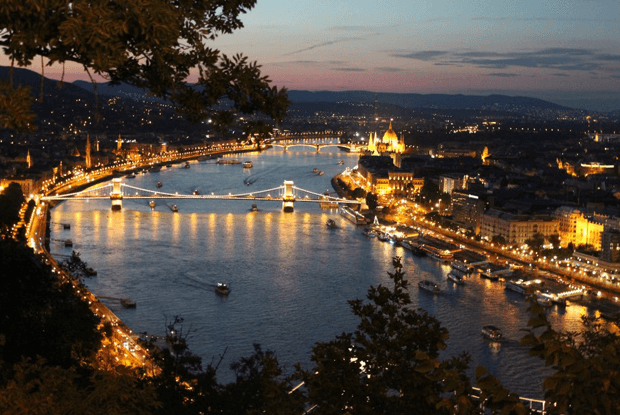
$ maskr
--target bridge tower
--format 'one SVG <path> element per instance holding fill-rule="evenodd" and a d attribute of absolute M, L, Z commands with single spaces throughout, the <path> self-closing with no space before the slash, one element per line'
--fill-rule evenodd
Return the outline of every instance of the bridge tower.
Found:
<path fill-rule="evenodd" d="M 114 178 L 112 181 L 113 185 L 113 189 L 110 195 L 110 197 L 112 204 L 111 209 L 114 211 L 120 211 L 122 208 L 122 202 L 123 196 L 121 188 L 122 178 Z"/>
<path fill-rule="evenodd" d="M 282 208 L 284 212 L 294 212 L 294 206 L 295 196 L 293 190 L 294 181 L 286 180 L 284 182 L 283 206 Z"/>
<path fill-rule="evenodd" d="M 316 152 L 319 153 L 320 151 L 320 146 L 318 143 L 316 146 Z"/>

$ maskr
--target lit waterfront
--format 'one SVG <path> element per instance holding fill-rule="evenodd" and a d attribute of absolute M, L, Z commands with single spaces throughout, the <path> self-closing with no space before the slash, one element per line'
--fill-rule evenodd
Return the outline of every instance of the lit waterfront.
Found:
<path fill-rule="evenodd" d="M 352 331 L 358 322 L 350 313 L 347 300 L 364 297 L 369 286 L 388 281 L 387 272 L 391 270 L 391 258 L 395 255 L 403 256 L 413 303 L 439 318 L 450 331 L 449 355 L 469 350 L 473 357 L 473 366 L 483 364 L 516 392 L 532 397 L 540 396 L 539 385 L 545 372 L 541 361 L 530 357 L 518 343 L 527 321 L 526 304 L 520 295 L 505 291 L 500 284 L 473 277 L 466 286 L 458 287 L 445 282 L 448 268 L 425 258 L 415 258 L 401 248 L 365 238 L 357 228 L 337 215 L 336 211 L 323 211 L 317 206 L 296 204 L 294 214 L 281 213 L 281 202 L 259 204 L 260 212 L 250 212 L 250 202 L 200 201 L 179 201 L 179 213 L 174 214 L 162 201 L 154 211 L 143 201 L 125 201 L 122 212 L 111 212 L 110 201 L 64 202 L 52 211 L 52 239 L 71 238 L 83 259 L 98 271 L 98 277 L 87 280 L 86 284 L 96 295 L 106 297 L 129 297 L 138 303 L 137 310 L 125 310 L 110 304 L 119 317 L 137 332 L 164 334 L 165 316 L 181 315 L 193 330 L 189 346 L 208 363 L 229 348 L 219 372 L 221 380 L 231 380 L 227 364 L 251 353 L 254 341 L 274 351 L 290 371 L 294 362 L 308 363 L 313 342 L 330 340 L 343 331 Z M 238 193 L 278 186 L 286 179 L 294 180 L 296 186 L 319 192 L 331 189 L 329 179 L 346 167 L 355 165 L 358 156 L 337 151 L 293 151 L 270 150 L 260 153 L 235 155 L 238 160 L 253 160 L 254 169 L 243 169 L 239 166 L 195 163 L 188 170 L 178 166 L 132 179 L 136 186 L 155 189 L 158 181 L 163 183 L 163 190 L 184 193 Z M 551 309 L 552 320 L 562 329 L 579 328 L 579 316 L 587 310 L 570 305 L 566 310 Z M 507 339 L 498 351 L 481 338 L 480 329 L 484 324 L 494 324 L 502 328 Z M 415 283 L 422 279 L 431 279 L 440 284 L 443 292 L 436 296 L 418 290 Z M 218 282 L 227 282 L 232 289 L 227 298 L 219 297 L 212 288 Z M 72 250 L 53 243 L 51 248 L 54 255 L 67 255 Z M 336 220 L 338 229 L 328 229 L 324 224 L 329 217 Z M 70 232 L 53 223 L 72 223 Z M 312 173 L 313 167 L 325 172 L 324 177 Z"/>

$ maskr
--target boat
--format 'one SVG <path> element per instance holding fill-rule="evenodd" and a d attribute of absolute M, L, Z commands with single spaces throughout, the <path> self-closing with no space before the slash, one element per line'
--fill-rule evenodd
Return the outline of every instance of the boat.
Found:
<path fill-rule="evenodd" d="M 128 308 L 136 308 L 136 302 L 128 298 L 121 298 L 120 302 L 123 307 Z"/>
<path fill-rule="evenodd" d="M 441 290 L 438 285 L 433 282 L 429 280 L 423 280 L 418 283 L 419 288 L 434 293 L 439 293 L 442 291 Z"/>
<path fill-rule="evenodd" d="M 163 186 L 162 182 L 157 182 L 157 183 L 156 187 L 159 188 L 161 188 Z"/>
<path fill-rule="evenodd" d="M 150 208 L 153 209 L 156 207 L 156 202 L 153 200 L 152 199 L 149 203 Z"/>
<path fill-rule="evenodd" d="M 174 212 L 178 212 L 178 207 L 177 205 L 173 205 L 169 208 Z"/>
<path fill-rule="evenodd" d="M 172 164 L 166 164 L 165 167 L 168 168 L 172 168 L 173 167 Z"/>
<path fill-rule="evenodd" d="M 230 165 L 237 164 L 241 164 L 241 162 L 237 160 L 231 159 L 221 159 L 217 161 L 216 164 Z"/>
<path fill-rule="evenodd" d="M 536 302 L 540 305 L 544 307 L 549 307 L 553 304 L 551 296 L 547 294 L 539 292 L 537 292 L 535 298 Z"/>
<path fill-rule="evenodd" d="M 452 281 L 458 285 L 464 285 L 465 283 L 465 273 L 458 269 L 453 267 L 447 276 L 448 280 Z"/>
<path fill-rule="evenodd" d="M 244 162 L 243 163 L 243 168 L 252 168 L 253 166 L 253 162 L 251 161 L 246 161 Z"/>
<path fill-rule="evenodd" d="M 226 283 L 217 283 L 217 285 L 215 287 L 215 291 L 219 294 L 225 295 L 229 294 L 229 288 Z"/>
<path fill-rule="evenodd" d="M 384 232 L 379 232 L 377 236 L 378 240 L 382 241 L 384 242 L 389 240 L 389 234 L 388 234 Z"/>
<path fill-rule="evenodd" d="M 487 325 L 482 328 L 482 335 L 486 338 L 490 340 L 494 340 L 497 341 L 501 339 L 502 337 L 502 333 L 500 329 L 495 326 L 491 325 Z"/>
<path fill-rule="evenodd" d="M 84 274 L 87 276 L 97 276 L 97 271 L 90 267 L 86 266 L 83 269 Z"/>
<path fill-rule="evenodd" d="M 255 212 L 258 211 L 258 208 L 256 204 L 252 204 L 251 209 L 251 211 Z"/>
<path fill-rule="evenodd" d="M 128 179 L 132 179 L 136 177 L 136 174 L 133 172 L 129 174 L 125 177 Z"/>
<path fill-rule="evenodd" d="M 486 270 L 481 273 L 480 274 L 481 277 L 493 281 L 498 281 L 499 279 L 499 275 L 495 274 L 490 270 Z"/>
<path fill-rule="evenodd" d="M 199 191 L 197 190 L 195 190 L 191 193 L 194 195 L 199 195 Z"/>
<path fill-rule="evenodd" d="M 354 210 L 347 206 L 341 206 L 339 212 L 342 216 L 350 221 L 355 224 L 366 224 L 366 218 L 360 213 Z"/>
<path fill-rule="evenodd" d="M 344 165 L 344 160 L 340 160 L 338 163 L 338 165 Z"/>
<path fill-rule="evenodd" d="M 184 168 L 189 169 L 190 167 L 190 166 L 189 162 L 187 162 L 184 164 Z"/>
<path fill-rule="evenodd" d="M 159 172 L 161 169 L 161 165 L 155 165 L 154 167 L 153 165 L 150 169 L 151 172 Z"/>
<path fill-rule="evenodd" d="M 527 289 L 525 284 L 524 286 L 524 281 L 522 280 L 518 280 L 516 281 L 506 281 L 505 285 L 505 289 L 521 294 L 527 294 Z"/>
<path fill-rule="evenodd" d="M 324 171 L 319 171 L 318 174 L 320 176 L 324 175 Z"/>
<path fill-rule="evenodd" d="M 316 168 L 315 168 L 313 169 L 313 173 L 316 173 L 314 174 L 318 173 L 318 169 Z"/>
<path fill-rule="evenodd" d="M 328 219 L 326 223 L 326 226 L 329 228 L 335 228 L 337 227 L 336 222 L 332 219 Z"/>
<path fill-rule="evenodd" d="M 366 228 L 362 233 L 366 236 L 370 238 L 378 237 L 377 236 L 377 232 L 374 230 L 370 228 Z"/>

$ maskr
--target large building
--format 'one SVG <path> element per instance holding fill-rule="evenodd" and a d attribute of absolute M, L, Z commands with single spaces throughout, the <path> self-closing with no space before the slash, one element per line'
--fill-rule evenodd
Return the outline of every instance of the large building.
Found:
<path fill-rule="evenodd" d="M 504 238 L 507 243 L 522 245 L 529 239 L 533 239 L 534 235 L 539 234 L 546 238 L 550 237 L 558 234 L 558 220 L 547 216 L 539 215 L 535 215 L 515 214 L 494 209 L 490 209 L 481 215 L 480 228 L 480 235 L 489 239 L 489 240 L 496 236 L 500 236 Z"/>
<path fill-rule="evenodd" d="M 374 155 L 378 155 L 388 153 L 393 153 L 402 154 L 405 150 L 404 136 L 402 134 L 400 139 L 393 129 L 391 120 L 388 129 L 384 134 L 382 139 L 379 139 L 377 133 L 370 134 L 368 145 L 368 151 Z"/>

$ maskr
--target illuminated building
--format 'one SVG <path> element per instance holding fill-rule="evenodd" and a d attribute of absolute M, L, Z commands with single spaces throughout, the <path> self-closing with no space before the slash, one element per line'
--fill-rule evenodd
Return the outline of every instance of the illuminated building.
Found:
<path fill-rule="evenodd" d="M 405 149 L 404 137 L 402 134 L 400 139 L 393 129 L 391 120 L 388 129 L 384 134 L 382 139 L 379 139 L 376 133 L 370 135 L 368 145 L 368 150 L 371 154 L 376 155 L 387 153 L 393 153 L 402 154 Z"/>
<path fill-rule="evenodd" d="M 532 239 L 534 235 L 539 234 L 546 238 L 557 235 L 559 224 L 558 220 L 544 215 L 535 215 L 515 214 L 494 209 L 490 209 L 481 216 L 480 225 L 480 233 L 482 237 L 486 237 L 490 240 L 495 236 L 501 236 L 509 243 L 524 244 L 528 239 Z"/>
<path fill-rule="evenodd" d="M 587 246 L 597 251 L 601 249 L 601 236 L 605 228 L 604 223 L 591 217 L 586 217 L 579 209 L 568 207 L 561 207 L 555 210 L 554 216 L 558 221 L 558 232 L 561 241 L 561 245 L 565 247 L 571 243 L 574 247 Z"/>

